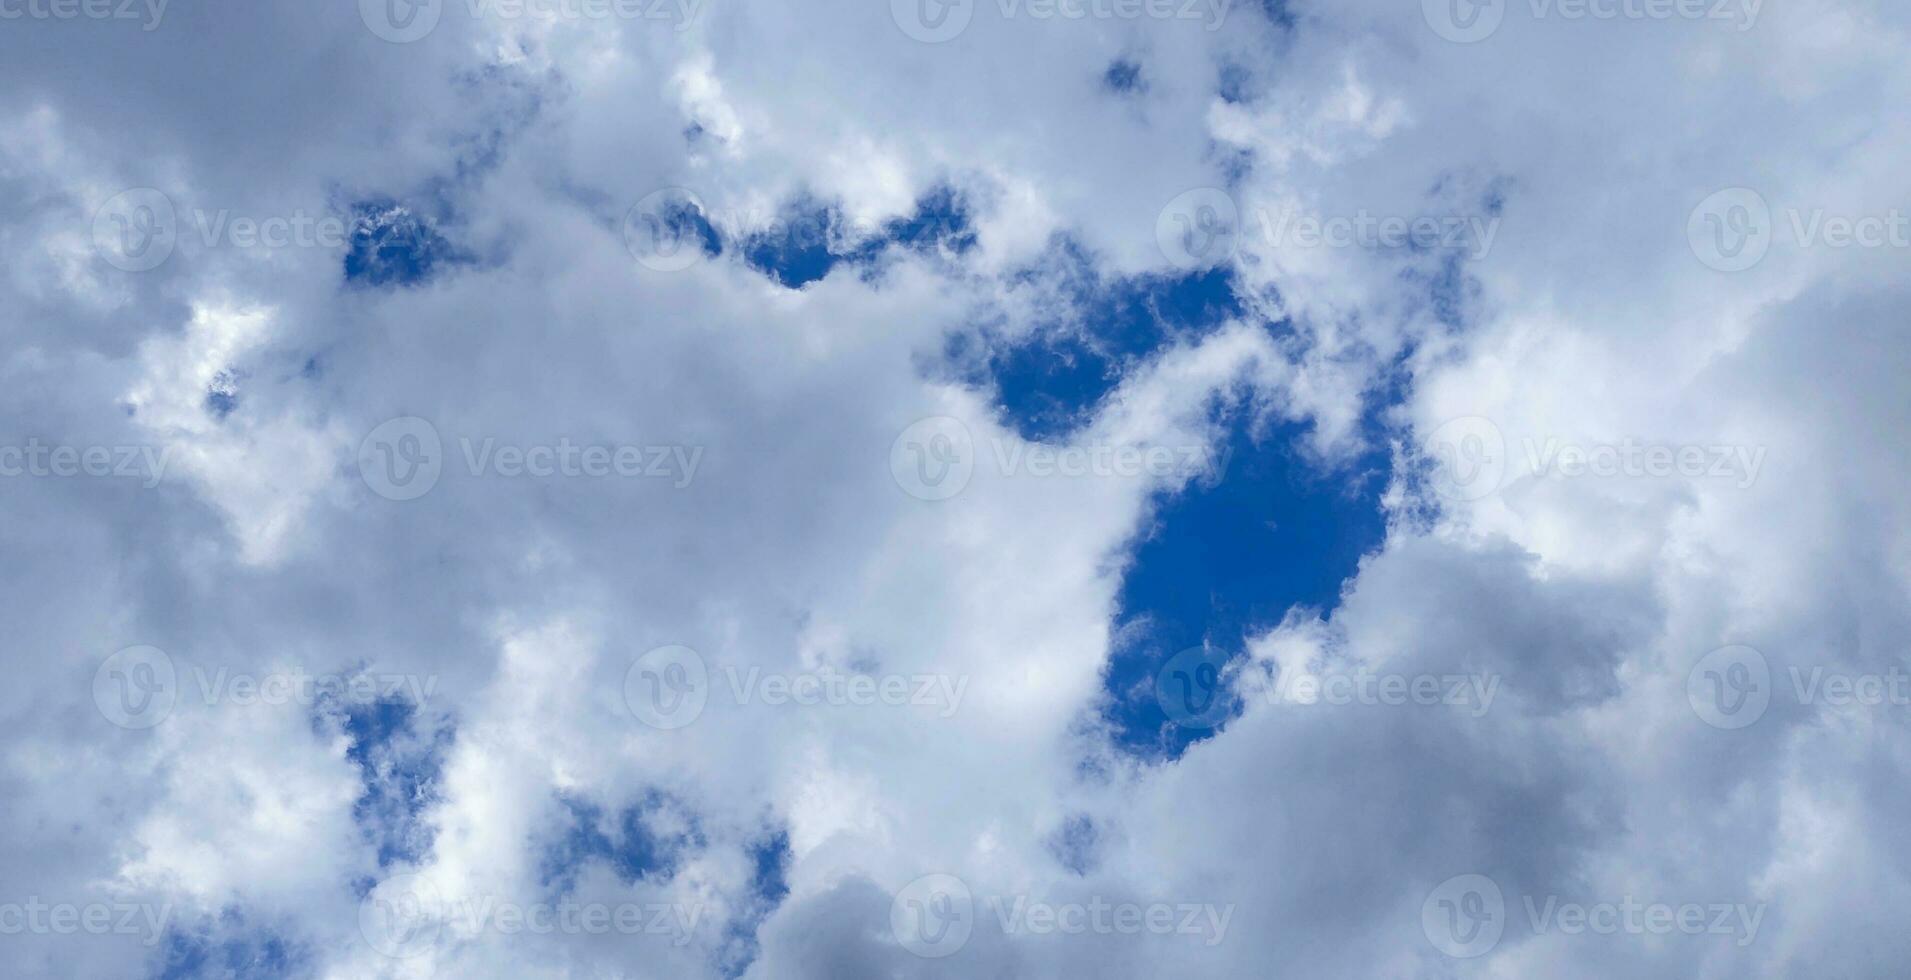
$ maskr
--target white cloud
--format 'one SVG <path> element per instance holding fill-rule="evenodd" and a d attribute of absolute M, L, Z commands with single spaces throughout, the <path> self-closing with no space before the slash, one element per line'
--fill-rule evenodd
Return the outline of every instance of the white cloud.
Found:
<path fill-rule="evenodd" d="M 884 5 L 705 5 L 691 25 L 474 20 L 455 2 L 424 41 L 380 41 L 352 6 L 169 8 L 160 30 L 19 21 L 0 33 L 0 324 L 0 445 L 164 446 L 172 461 L 161 481 L 0 477 L 11 690 L 0 694 L 3 906 L 22 901 L 165 903 L 201 925 L 229 911 L 287 941 L 310 976 L 681 976 L 717 974 L 743 935 L 761 943 L 749 976 L 1261 974 L 1273 962 L 1313 975 L 1891 976 L 1907 869 L 1891 855 L 1910 705 L 1838 705 L 1795 689 L 1793 668 L 1863 679 L 1901 669 L 1911 548 L 1903 502 L 1904 246 L 1838 247 L 1800 235 L 1789 217 L 1889 218 L 1903 193 L 1904 10 L 1865 0 L 1765 4 L 1754 25 L 1572 18 L 1513 3 L 1492 38 L 1444 42 L 1411 2 L 1292 2 L 1291 32 L 1237 3 L 1224 26 L 1003 15 L 990 3 L 949 43 L 911 42 Z M 1053 478 L 1001 471 L 995 451 L 1028 451 L 988 398 L 935 372 L 948 332 L 998 310 L 1011 337 L 1035 329 L 1057 300 L 1009 280 L 1067 235 L 1101 277 L 1177 271 L 1155 235 L 1166 204 L 1199 187 L 1225 188 L 1246 222 L 1233 257 L 1247 316 L 1134 366 L 1072 445 L 1214 445 L 1210 398 L 1238 396 L 1313 425 L 1310 459 L 1326 464 L 1393 437 L 1404 460 L 1449 419 L 1491 419 L 1509 471 L 1490 492 L 1430 500 L 1420 480 L 1396 482 L 1387 537 L 1325 620 L 1298 614 L 1250 642 L 1243 715 L 1175 761 L 1145 762 L 1115 750 L 1098 724 L 1127 549 L 1175 477 Z M 723 214 L 765 217 L 806 191 L 867 229 L 944 185 L 966 196 L 977 247 L 785 290 L 726 253 L 669 274 L 635 262 L 621 232 L 633 203 L 678 185 Z M 442 895 L 532 905 L 553 898 L 546 862 L 578 799 L 614 816 L 656 793 L 687 837 L 671 873 L 628 879 L 600 860 L 574 868 L 576 900 L 698 911 L 692 940 L 634 945 L 600 933 L 511 934 L 447 916 L 422 956 L 388 957 L 359 921 L 365 881 L 414 874 Z M 345 739 L 304 706 L 192 700 L 192 669 L 396 672 L 434 682 L 423 710 L 454 733 L 417 815 L 433 846 L 380 868 Z M 413 287 L 347 287 L 339 245 L 260 249 L 204 240 L 189 222 L 163 266 L 126 273 L 98 256 L 94 209 L 128 187 L 160 188 L 177 208 L 267 219 L 392 199 L 427 214 L 466 256 Z M 464 440 L 681 447 L 702 451 L 695 479 L 508 477 L 465 469 Z M 1490 709 L 1279 703 L 1260 696 L 1275 664 L 1286 674 L 1357 670 L 1497 678 Z M 1004 929 L 991 901 L 1165 904 L 1230 909 L 1225 940 Z M 1525 913 L 1558 902 L 1739 903 L 1766 907 L 1756 938 L 1575 934 Z M 963 683 L 961 706 L 775 704 L 732 694 L 724 669 L 792 675 L 839 669 Z M 1531 446 L 1757 449 L 1756 478 L 1533 473 Z M 1492 244 L 1469 253 L 1269 239 L 1266 217 L 1357 217 L 1490 221 Z M 114 727 L 93 702 L 95 670 L 113 651 L 147 643 L 180 665 L 182 707 L 149 732 Z M 915 957 L 891 935 L 892 896 L 927 873 L 956 874 L 975 898 L 974 935 L 948 960 Z M 710 703 L 682 730 L 649 728 L 625 705 L 625 672 L 646 650 L 688 645 L 711 667 Z M 416 416 L 442 437 L 444 473 L 420 499 L 386 500 L 358 475 L 358 441 L 387 419 Z M 1422 927 L 1429 891 L 1460 874 L 1489 875 L 1505 893 L 1506 935 L 1487 956 L 1448 960 Z M 1766 716 L 1742 731 L 1708 727 L 1688 699 L 1688 674 L 1711 649 L 1754 646 L 1774 678 Z M 1728 187 L 1753 187 L 1773 209 L 1765 261 L 1740 274 L 1707 268 L 1687 236 L 1698 203 Z M 911 423 L 959 418 L 978 465 L 952 500 L 922 501 L 898 488 L 888 453 Z M 31 929 L 18 936 L 20 976 L 141 975 L 164 943 Z M 787 831 L 789 896 L 759 923 L 752 848 Z M 1054 843 L 1072 818 L 1093 827 L 1093 860 L 1069 870 Z M 1117 98 L 1100 81 L 1117 57 L 1135 60 L 1149 84 Z M 1375 391 L 1398 384 L 1392 434 L 1362 426 Z M 223 419 L 206 406 L 210 387 L 237 398 Z"/>

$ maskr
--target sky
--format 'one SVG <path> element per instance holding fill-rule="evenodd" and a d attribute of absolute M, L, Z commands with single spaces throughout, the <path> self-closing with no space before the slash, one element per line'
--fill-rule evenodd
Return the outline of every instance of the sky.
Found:
<path fill-rule="evenodd" d="M 665 978 L 1196 977 L 1893 977 L 1903 972 L 1911 867 L 1900 844 L 1911 782 L 1911 402 L 1911 218 L 1911 8 L 1888 0 L 355 0 L 0 0 L 0 688 L 0 953 L 18 978 Z"/>

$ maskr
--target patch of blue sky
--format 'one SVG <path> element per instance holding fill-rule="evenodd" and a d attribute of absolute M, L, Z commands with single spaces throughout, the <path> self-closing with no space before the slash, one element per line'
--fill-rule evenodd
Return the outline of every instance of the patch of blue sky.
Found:
<path fill-rule="evenodd" d="M 563 895 L 574 886 L 578 872 L 594 861 L 608 866 L 625 884 L 647 879 L 667 880 L 674 875 L 686 855 L 707 845 L 696 815 L 673 797 L 653 789 L 635 803 L 609 814 L 602 805 L 572 795 L 560 798 L 568 821 L 544 847 L 540 871 L 543 883 Z"/>
<path fill-rule="evenodd" d="M 1217 471 L 1154 500 L 1129 554 L 1114 627 L 1118 642 L 1107 669 L 1105 721 L 1119 748 L 1147 758 L 1172 758 L 1217 729 L 1173 722 L 1155 696 L 1154 677 L 1168 659 L 1183 649 L 1206 646 L 1227 662 L 1243 656 L 1245 639 L 1277 624 L 1295 606 L 1331 612 L 1344 583 L 1385 536 L 1380 501 L 1392 469 L 1383 418 L 1405 391 L 1391 384 L 1372 396 L 1365 423 L 1367 451 L 1330 465 L 1306 450 L 1311 422 L 1283 421 L 1257 403 L 1216 399 L 1210 419 L 1225 433 L 1216 449 Z M 1020 286 L 1046 290 L 1055 314 L 1013 337 L 990 325 L 953 333 L 945 346 L 945 367 L 965 381 L 991 391 L 1001 420 L 1029 440 L 1062 440 L 1091 420 L 1121 381 L 1172 343 L 1194 340 L 1245 314 L 1237 279 L 1227 268 L 1126 278 L 1106 278 L 1080 249 L 1064 241 L 1051 261 L 1020 274 Z M 1065 835 L 1057 850 L 1066 862 L 1088 859 Z"/>
<path fill-rule="evenodd" d="M 343 264 L 344 280 L 355 286 L 376 288 L 421 285 L 449 267 L 472 262 L 472 257 L 458 248 L 441 232 L 437 221 L 404 204 L 386 198 L 356 202 L 351 208 L 351 231 Z"/>
<path fill-rule="evenodd" d="M 734 978 L 744 974 L 759 952 L 757 930 L 788 895 L 787 873 L 792 857 L 787 830 L 778 828 L 747 844 L 744 850 L 753 867 L 746 893 L 728 924 L 718 956 L 718 967 L 724 976 Z"/>
<path fill-rule="evenodd" d="M 150 980 L 280 980 L 308 973 L 310 955 L 272 930 L 250 926 L 239 913 L 228 912 L 217 920 L 200 924 L 197 928 L 173 927 L 159 940 L 159 958 L 149 976 Z"/>
<path fill-rule="evenodd" d="M 1233 274 L 1222 267 L 1192 273 L 1104 279 L 1090 258 L 1072 243 L 1060 242 L 1050 262 L 1019 274 L 1013 288 L 1048 290 L 1052 297 L 1044 302 L 1054 311 L 1028 330 L 1011 337 L 988 325 L 950 335 L 944 350 L 946 368 L 969 384 L 992 389 L 1003 420 L 1023 437 L 1032 440 L 1060 440 L 1090 420 L 1100 404 L 1134 368 L 1174 341 L 1199 338 L 1243 313 Z"/>
<path fill-rule="evenodd" d="M 416 704 L 400 694 L 366 702 L 343 698 L 325 698 L 318 704 L 315 727 L 342 732 L 351 740 L 346 755 L 359 769 L 364 790 L 354 804 L 353 815 L 366 838 L 375 846 L 379 867 L 418 861 L 429 853 L 433 841 L 430 827 L 423 819 L 423 812 L 439 798 L 439 783 L 445 758 L 455 739 L 455 727 L 448 721 L 423 716 Z"/>
<path fill-rule="evenodd" d="M 882 260 L 894 249 L 922 253 L 946 249 L 955 254 L 965 253 L 976 244 L 970 214 L 964 199 L 951 188 L 939 187 L 918 200 L 913 214 L 887 221 L 863 236 L 846 226 L 846 219 L 834 205 L 805 196 L 784 205 L 775 221 L 763 229 L 745 229 L 738 246 L 746 263 L 787 288 L 799 288 L 826 277 L 840 265 L 849 265 L 871 275 L 879 271 Z"/>

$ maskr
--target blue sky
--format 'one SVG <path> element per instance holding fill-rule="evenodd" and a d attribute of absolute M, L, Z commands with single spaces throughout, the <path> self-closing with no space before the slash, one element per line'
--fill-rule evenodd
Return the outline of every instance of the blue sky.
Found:
<path fill-rule="evenodd" d="M 1906 133 L 1890 110 L 1910 85 L 1911 11 L 1875 0 L 1648 6 L 1390 0 L 534 4 L 425 0 L 306 5 L 157 1 L 116 11 L 0 4 L 0 542 L 9 688 L 0 692 L 0 951 L 17 977 L 268 978 L 1263 976 L 1271 963 L 1306 977 L 1896 976 L 1911 871 L 1892 855 L 1911 738 L 1911 518 L 1905 500 Z"/>

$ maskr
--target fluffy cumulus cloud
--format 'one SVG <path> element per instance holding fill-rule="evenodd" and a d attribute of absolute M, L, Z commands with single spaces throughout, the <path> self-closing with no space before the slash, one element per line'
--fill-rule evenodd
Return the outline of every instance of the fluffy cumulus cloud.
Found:
<path fill-rule="evenodd" d="M 1905 508 L 1911 153 L 1911 10 L 1890 0 L 855 0 L 370 0 L 324 3 L 0 1 L 0 597 L 9 681 L 0 690 L 0 945 L 12 976 L 393 978 L 1401 976 L 1885 977 L 1901 973 L 1911 870 L 1899 845 L 1911 758 L 1911 513 Z"/>

